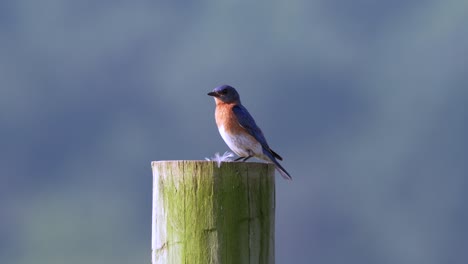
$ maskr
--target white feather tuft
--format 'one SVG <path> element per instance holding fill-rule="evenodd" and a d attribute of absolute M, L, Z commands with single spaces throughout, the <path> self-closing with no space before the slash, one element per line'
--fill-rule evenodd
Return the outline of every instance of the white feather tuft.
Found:
<path fill-rule="evenodd" d="M 228 151 L 227 151 L 222 155 L 218 154 L 220 153 L 215 153 L 214 157 L 210 158 L 205 158 L 205 160 L 210 161 L 216 161 L 217 163 L 218 169 L 221 165 L 221 162 L 230 161 L 232 161 L 232 159 L 234 156 L 234 154 Z"/>

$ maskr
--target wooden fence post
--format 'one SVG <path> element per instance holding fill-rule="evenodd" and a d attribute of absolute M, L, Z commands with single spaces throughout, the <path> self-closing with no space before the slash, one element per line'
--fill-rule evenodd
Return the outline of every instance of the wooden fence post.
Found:
<path fill-rule="evenodd" d="M 153 177 L 152 264 L 180 264 L 184 263 L 195 264 L 223 263 L 242 264 L 246 263 L 255 264 L 274 264 L 275 194 L 275 181 L 274 166 L 270 164 L 249 162 L 223 162 L 219 169 L 216 162 L 210 161 L 153 161 L 152 165 Z"/>

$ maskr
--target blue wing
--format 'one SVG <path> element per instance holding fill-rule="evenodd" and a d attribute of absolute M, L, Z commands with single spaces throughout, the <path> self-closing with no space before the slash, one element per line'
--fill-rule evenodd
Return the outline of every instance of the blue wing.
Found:
<path fill-rule="evenodd" d="M 278 160 L 282 160 L 282 158 L 269 147 L 267 142 L 261 130 L 256 124 L 253 118 L 245 107 L 241 105 L 237 105 L 232 108 L 232 110 L 236 117 L 241 127 L 242 127 L 260 143 L 265 150 L 271 153 L 274 157 L 280 159 Z"/>

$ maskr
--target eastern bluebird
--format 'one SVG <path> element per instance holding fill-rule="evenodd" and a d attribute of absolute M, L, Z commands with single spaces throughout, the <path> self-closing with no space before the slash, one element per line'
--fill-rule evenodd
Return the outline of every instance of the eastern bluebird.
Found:
<path fill-rule="evenodd" d="M 276 159 L 282 160 L 282 157 L 272 150 L 269 146 L 260 128 L 256 125 L 255 121 L 244 106 L 241 104 L 238 92 L 232 87 L 228 85 L 223 85 L 215 88 L 212 92 L 207 94 L 214 97 L 216 104 L 215 117 L 219 132 L 226 143 L 233 152 L 240 157 L 235 161 L 241 160 L 245 161 L 252 157 L 255 157 L 267 161 L 273 162 L 276 168 L 285 179 L 292 180 L 290 174 L 280 165 Z"/>

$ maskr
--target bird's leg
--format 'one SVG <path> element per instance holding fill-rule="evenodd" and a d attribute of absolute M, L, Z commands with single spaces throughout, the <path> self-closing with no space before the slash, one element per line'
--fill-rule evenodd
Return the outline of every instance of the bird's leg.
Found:
<path fill-rule="evenodd" d="M 233 161 L 238 161 L 244 158 L 245 157 L 238 157 L 238 158 Z"/>
<path fill-rule="evenodd" d="M 253 157 L 254 154 L 252 150 L 249 149 L 248 152 L 248 156 L 243 158 L 242 161 L 245 162 L 249 159 Z"/>
<path fill-rule="evenodd" d="M 242 159 L 243 162 L 247 161 L 248 159 L 252 158 L 254 153 L 249 149 L 248 152 L 248 156 L 246 157 L 241 157 L 241 156 L 234 160 L 234 161 L 238 161 Z"/>
<path fill-rule="evenodd" d="M 242 162 L 244 162 L 253 157 L 254 156 L 250 155 L 246 157 L 239 157 L 233 161 L 237 161 L 242 160 Z"/>
<path fill-rule="evenodd" d="M 243 159 L 242 161 L 244 162 L 253 157 L 253 156 L 250 155 L 244 158 Z"/>

